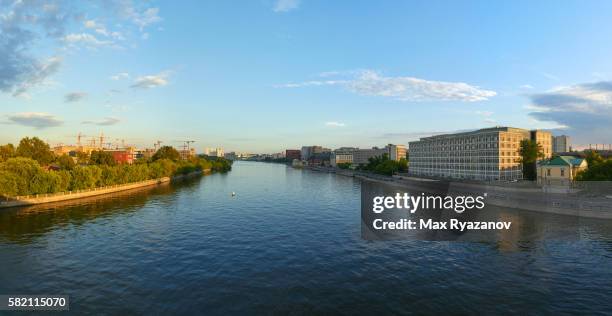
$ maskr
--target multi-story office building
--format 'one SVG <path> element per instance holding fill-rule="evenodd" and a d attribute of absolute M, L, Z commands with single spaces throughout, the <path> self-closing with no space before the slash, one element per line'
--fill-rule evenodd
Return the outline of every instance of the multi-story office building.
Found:
<path fill-rule="evenodd" d="M 537 130 L 533 130 L 531 131 L 530 132 L 530 138 L 535 141 L 541 146 L 543 154 L 545 159 L 548 159 L 552 157 L 553 150 L 552 149 L 552 135 L 551 133 L 547 131 Z"/>
<path fill-rule="evenodd" d="M 299 150 L 287 149 L 285 153 L 285 157 L 290 161 L 296 159 L 300 160 L 301 158 L 301 151 Z"/>
<path fill-rule="evenodd" d="M 205 148 L 204 154 L 208 156 L 215 157 L 224 157 L 224 149 L 222 148 Z"/>
<path fill-rule="evenodd" d="M 519 150 L 521 140 L 528 139 L 532 137 L 536 140 L 540 140 L 544 151 L 550 153 L 550 133 L 541 131 L 530 131 L 518 128 L 504 127 L 495 127 L 468 132 L 435 136 L 422 138 L 409 144 L 410 156 L 409 173 L 413 175 L 463 179 L 490 180 L 509 180 L 522 179 L 522 172 L 519 160 Z M 548 142 L 544 139 L 548 133 Z"/>
<path fill-rule="evenodd" d="M 359 149 L 353 152 L 353 164 L 358 165 L 363 165 L 368 163 L 370 158 L 378 156 L 381 156 L 385 154 L 388 154 L 388 149 L 387 147 L 383 148 L 374 147 L 370 149 Z"/>
<path fill-rule="evenodd" d="M 388 144 L 387 147 L 390 161 L 391 160 L 398 161 L 403 158 L 407 158 L 406 157 L 407 150 L 405 145 L 400 145 Z"/>
<path fill-rule="evenodd" d="M 552 149 L 553 153 L 566 153 L 571 151 L 570 141 L 570 137 L 565 135 L 562 135 L 558 136 L 553 136 L 552 139 Z"/>
<path fill-rule="evenodd" d="M 312 156 L 316 154 L 318 154 L 326 152 L 331 152 L 331 150 L 327 148 L 325 148 L 321 146 L 315 146 L 303 146 L 301 149 L 301 159 L 303 160 L 307 160 Z"/>
<path fill-rule="evenodd" d="M 335 167 L 339 164 L 344 163 L 353 163 L 353 155 L 355 151 L 360 150 L 357 148 L 347 147 L 343 147 L 333 151 L 330 156 L 330 165 L 334 167 Z"/>

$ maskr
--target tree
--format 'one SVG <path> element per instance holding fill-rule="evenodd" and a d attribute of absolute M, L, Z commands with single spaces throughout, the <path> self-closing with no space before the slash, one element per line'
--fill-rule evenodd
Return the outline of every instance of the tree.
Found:
<path fill-rule="evenodd" d="M 349 169 L 351 167 L 351 163 L 347 163 L 349 162 L 345 163 L 338 163 L 337 166 L 338 168 L 343 169 Z"/>
<path fill-rule="evenodd" d="M 61 169 L 64 170 L 72 170 L 75 166 L 76 165 L 73 158 L 65 154 L 62 155 L 56 158 L 56 162 Z"/>
<path fill-rule="evenodd" d="M 50 149 L 49 145 L 40 139 L 36 137 L 31 138 L 27 137 L 21 140 L 16 150 L 16 156 L 29 158 L 33 159 L 37 161 L 42 165 L 47 165 L 54 160 L 54 154 Z"/>
<path fill-rule="evenodd" d="M 519 154 L 520 156 L 519 161 L 522 165 L 523 178 L 526 180 L 535 180 L 537 176 L 536 166 L 537 160 L 544 157 L 543 151 L 541 146 L 534 140 L 529 139 L 525 139 L 520 142 Z"/>
<path fill-rule="evenodd" d="M 6 160 L 15 156 L 15 149 L 13 145 L 14 144 L 6 144 L 8 145 L 4 145 L 0 146 L 0 162 L 6 161 Z"/>
<path fill-rule="evenodd" d="M 16 158 L 11 158 L 4 162 L 0 164 L 0 171 L 4 171 L 9 172 L 15 175 L 18 179 L 16 183 L 16 187 L 17 195 L 27 195 L 32 193 L 30 189 L 30 185 L 35 176 L 43 172 L 44 172 L 37 161 L 29 158 L 19 157 L 14 157 Z"/>
<path fill-rule="evenodd" d="M 60 184 L 62 180 L 58 174 L 52 171 L 50 172 L 41 172 L 35 175 L 31 181 L 30 186 L 30 194 L 42 194 L 58 192 L 59 190 Z"/>
<path fill-rule="evenodd" d="M 398 172 L 407 172 L 408 170 L 408 160 L 405 158 L 401 158 L 398 162 Z"/>
<path fill-rule="evenodd" d="M 6 171 L 0 170 L 0 196 L 9 197 L 18 195 L 18 187 L 19 187 L 18 183 L 20 179 L 13 173 Z"/>
<path fill-rule="evenodd" d="M 152 160 L 155 161 L 162 159 L 168 159 L 172 161 L 176 161 L 180 160 L 180 155 L 178 151 L 174 148 L 170 146 L 163 146 L 153 155 Z"/>
<path fill-rule="evenodd" d="M 588 169 L 579 173 L 577 176 L 577 181 L 612 181 L 612 159 L 604 160 L 601 156 L 596 153 L 591 152 L 587 157 Z M 588 157 L 593 154 L 590 158 Z"/>
<path fill-rule="evenodd" d="M 589 167 L 594 166 L 599 163 L 605 162 L 603 158 L 597 151 L 589 150 L 585 158 Z"/>
<path fill-rule="evenodd" d="M 95 187 L 99 181 L 101 177 L 102 171 L 98 166 L 77 166 L 72 170 L 71 175 L 72 175 L 71 179 L 70 190 L 77 190 L 90 189 Z"/>
<path fill-rule="evenodd" d="M 92 151 L 90 155 L 89 161 L 91 164 L 98 165 L 106 165 L 113 166 L 117 164 L 112 154 L 112 153 L 105 151 L 99 150 L 101 151 Z"/>
<path fill-rule="evenodd" d="M 87 164 L 89 161 L 89 156 L 86 152 L 78 151 L 76 152 L 77 162 L 77 163 L 82 164 Z"/>

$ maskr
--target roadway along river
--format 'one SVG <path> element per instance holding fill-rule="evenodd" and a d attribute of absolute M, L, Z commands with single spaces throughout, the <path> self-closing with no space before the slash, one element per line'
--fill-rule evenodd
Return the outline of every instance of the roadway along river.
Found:
<path fill-rule="evenodd" d="M 565 312 L 569 314 L 606 313 L 612 311 L 612 233 L 609 222 L 581 232 L 580 240 L 572 242 L 481 243 L 408 241 L 363 241 L 360 236 L 360 182 L 352 178 L 292 169 L 283 165 L 238 161 L 229 174 L 216 174 L 182 183 L 70 204 L 56 205 L 51 211 L 39 207 L 0 210 L 0 294 L 70 294 L 71 311 L 81 313 L 129 314 L 134 313 L 222 314 L 243 312 L 282 313 L 297 311 L 309 313 L 342 312 L 347 314 L 384 312 L 407 313 L 465 314 L 470 312 L 532 314 Z"/>

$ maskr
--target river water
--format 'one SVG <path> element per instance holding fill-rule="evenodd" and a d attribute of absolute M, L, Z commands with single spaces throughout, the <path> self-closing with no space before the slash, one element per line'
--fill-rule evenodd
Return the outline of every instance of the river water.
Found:
<path fill-rule="evenodd" d="M 70 310 L 82 314 L 155 314 L 300 313 L 508 314 L 584 314 L 612 312 L 612 223 L 594 220 L 576 241 L 538 241 L 515 243 L 502 242 L 494 243 L 415 241 L 365 241 L 360 237 L 360 182 L 352 178 L 295 169 L 282 165 L 251 162 L 236 162 L 231 172 L 145 190 L 56 205 L 0 210 L 0 294 L 65 294 L 70 296 Z"/>

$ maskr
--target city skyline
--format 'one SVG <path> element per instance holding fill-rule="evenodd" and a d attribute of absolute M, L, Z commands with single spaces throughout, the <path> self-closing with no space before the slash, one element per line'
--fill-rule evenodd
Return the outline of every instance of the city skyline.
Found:
<path fill-rule="evenodd" d="M 283 0 L 242 3 L 191 2 L 179 7 L 162 1 L 143 2 L 119 1 L 76 3 L 65 1 L 0 1 L 0 26 L 2 30 L 0 80 L 0 110 L 1 143 L 15 143 L 24 136 L 38 136 L 52 143 L 75 143 L 77 133 L 95 136 L 103 133 L 112 139 L 123 139 L 132 144 L 151 147 L 158 138 L 166 145 L 180 146 L 185 139 L 196 140 L 195 146 L 200 152 L 207 147 L 222 147 L 227 152 L 276 152 L 303 145 L 375 147 L 389 143 L 404 144 L 424 136 L 497 126 L 552 130 L 555 135 L 570 135 L 574 144 L 609 143 L 612 123 L 612 64 L 609 60 L 612 44 L 602 40 L 612 34 L 610 23 L 611 2 L 544 2 L 536 3 L 518 2 L 500 4 L 476 1 L 459 3 L 392 2 L 370 3 Z"/>

